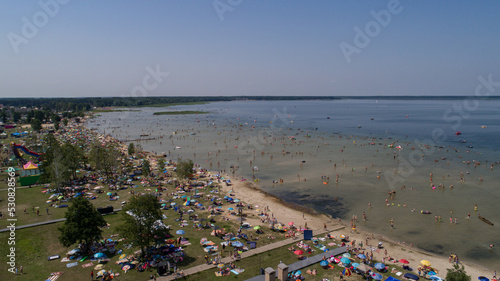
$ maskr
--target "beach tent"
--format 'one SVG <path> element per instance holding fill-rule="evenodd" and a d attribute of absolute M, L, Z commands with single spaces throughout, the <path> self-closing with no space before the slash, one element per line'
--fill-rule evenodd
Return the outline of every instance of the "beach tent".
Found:
<path fill-rule="evenodd" d="M 391 276 L 388 277 L 388 278 L 383 281 L 401 281 L 398 279 L 394 278 Z"/>
<path fill-rule="evenodd" d="M 416 275 L 411 273 L 407 273 L 403 275 L 405 276 L 404 277 L 408 279 L 417 280 L 419 280 L 419 277 Z"/>

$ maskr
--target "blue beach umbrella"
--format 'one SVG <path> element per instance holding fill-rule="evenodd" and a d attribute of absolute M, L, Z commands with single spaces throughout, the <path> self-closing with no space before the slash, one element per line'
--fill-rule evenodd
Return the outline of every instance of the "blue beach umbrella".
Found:
<path fill-rule="evenodd" d="M 377 273 L 372 273 L 371 276 L 374 280 L 382 280 L 383 277 L 381 277 L 383 276 Z"/>
<path fill-rule="evenodd" d="M 374 266 L 376 269 L 381 270 L 385 268 L 385 265 L 382 263 L 376 263 Z"/>
<path fill-rule="evenodd" d="M 301 271 L 299 270 L 295 272 L 295 276 L 301 275 Z"/>
<path fill-rule="evenodd" d="M 366 255 L 362 254 L 358 254 L 357 257 L 361 259 L 366 259 Z"/>
<path fill-rule="evenodd" d="M 339 260 L 345 265 L 349 265 L 351 262 L 352 261 L 348 258 L 344 257 Z"/>
<path fill-rule="evenodd" d="M 328 265 L 328 261 L 324 260 L 320 262 L 320 265 L 323 266 L 323 267 Z"/>
<path fill-rule="evenodd" d="M 351 256 L 349 253 L 345 253 L 341 256 L 348 258 L 352 257 Z"/>
<path fill-rule="evenodd" d="M 361 264 L 357 263 L 353 263 L 350 265 L 354 268 L 356 268 Z"/>
<path fill-rule="evenodd" d="M 229 207 L 228 210 L 235 210 L 231 207 Z"/>
<path fill-rule="evenodd" d="M 435 273 L 437 272 L 431 271 L 427 273 L 429 276 L 433 276 L 437 274 Z M 488 280 L 483 280 L 486 281 L 490 281 Z M 481 280 L 480 278 L 479 280 Z"/>
<path fill-rule="evenodd" d="M 96 259 L 102 258 L 106 256 L 104 253 L 100 252 L 98 254 L 97 252 L 94 256 L 94 258 L 98 258 Z"/>
<path fill-rule="evenodd" d="M 432 276 L 428 279 L 435 281 L 443 281 L 443 279 L 435 275 Z M 480 278 L 479 280 L 481 280 Z"/>
<path fill-rule="evenodd" d="M 177 235 L 181 235 L 185 234 L 185 231 L 183 230 L 177 230 L 176 233 Z"/>
<path fill-rule="evenodd" d="M 481 281 L 489 281 L 489 279 L 488 278 L 483 276 L 479 276 L 478 279 Z"/>

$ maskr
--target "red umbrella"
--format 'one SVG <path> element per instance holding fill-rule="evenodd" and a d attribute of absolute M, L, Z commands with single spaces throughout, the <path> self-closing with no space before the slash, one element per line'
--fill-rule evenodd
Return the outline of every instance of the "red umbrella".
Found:
<path fill-rule="evenodd" d="M 301 250 L 296 250 L 295 249 L 294 254 L 298 255 L 302 255 L 304 252 Z"/>
<path fill-rule="evenodd" d="M 399 262 L 405 264 L 409 264 L 409 261 L 405 259 L 400 259 Z"/>
<path fill-rule="evenodd" d="M 287 224 L 290 226 L 294 224 L 295 223 L 291 221 Z"/>

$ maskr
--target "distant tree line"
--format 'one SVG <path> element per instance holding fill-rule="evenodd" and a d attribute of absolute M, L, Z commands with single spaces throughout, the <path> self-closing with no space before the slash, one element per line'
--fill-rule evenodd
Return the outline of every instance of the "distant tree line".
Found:
<path fill-rule="evenodd" d="M 324 100 L 347 99 L 368 99 L 391 100 L 444 100 L 463 99 L 467 96 L 167 96 L 154 96 L 150 97 L 102 97 L 68 98 L 0 98 L 0 104 L 8 107 L 12 106 L 16 107 L 37 108 L 41 108 L 52 111 L 65 112 L 79 112 L 91 110 L 92 107 L 124 107 L 147 106 L 154 106 L 160 104 L 169 104 L 224 101 L 243 100 Z M 473 97 L 483 99 L 500 99 L 500 96 L 488 96 L 486 97 Z"/>

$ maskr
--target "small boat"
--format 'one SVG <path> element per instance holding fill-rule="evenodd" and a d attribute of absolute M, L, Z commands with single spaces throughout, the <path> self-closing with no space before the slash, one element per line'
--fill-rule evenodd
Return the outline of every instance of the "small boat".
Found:
<path fill-rule="evenodd" d="M 484 222 L 492 226 L 494 225 L 492 222 L 480 215 L 478 215 L 478 218 Z"/>
<path fill-rule="evenodd" d="M 463 134 L 459 131 L 455 132 L 455 135 L 459 135 Z"/>
<path fill-rule="evenodd" d="M 176 149 L 181 149 L 181 146 L 176 146 Z"/>
<path fill-rule="evenodd" d="M 374 120 L 374 118 L 370 118 L 370 120 Z"/>
<path fill-rule="evenodd" d="M 486 125 L 482 125 L 481 128 L 487 128 L 487 126 Z"/>
<path fill-rule="evenodd" d="M 357 128 L 362 128 L 362 126 L 360 125 L 358 125 Z"/>

